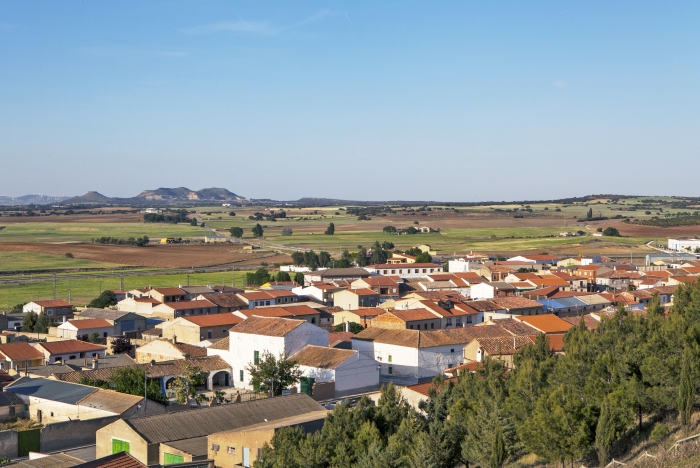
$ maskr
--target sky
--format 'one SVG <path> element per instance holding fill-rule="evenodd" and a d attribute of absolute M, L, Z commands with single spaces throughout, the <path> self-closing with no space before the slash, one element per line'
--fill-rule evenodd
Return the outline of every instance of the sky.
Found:
<path fill-rule="evenodd" d="M 194 190 L 221 186 L 245 197 L 284 200 L 317 197 L 363 200 L 415 200 L 462 201 L 551 199 L 592 194 L 621 194 L 698 196 L 700 154 L 700 3 L 691 1 L 614 1 L 442 2 L 394 1 L 275 2 L 186 0 L 125 1 L 40 1 L 0 2 L 0 195 L 79 195 L 93 189 L 108 196 L 133 196 L 146 189 L 184 186 Z"/>

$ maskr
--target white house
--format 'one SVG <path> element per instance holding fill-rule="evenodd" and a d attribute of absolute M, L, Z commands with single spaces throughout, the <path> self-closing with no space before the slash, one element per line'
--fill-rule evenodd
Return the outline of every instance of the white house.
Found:
<path fill-rule="evenodd" d="M 54 317 L 55 322 L 62 321 L 64 317 L 69 318 L 73 316 L 73 312 L 72 311 L 73 307 L 71 303 L 63 300 L 38 300 L 27 303 L 23 307 L 23 313 L 33 312 L 37 314 L 45 313 L 48 316 Z"/>
<path fill-rule="evenodd" d="M 441 273 L 443 270 L 442 266 L 434 263 L 414 263 L 410 264 L 383 264 L 371 265 L 364 268 L 373 275 L 382 275 L 397 276 L 401 278 L 421 278 L 431 274 Z"/>
<path fill-rule="evenodd" d="M 471 286 L 470 295 L 472 299 L 494 299 L 495 290 L 494 286 L 493 286 L 488 283 L 482 283 L 480 284 L 476 284 Z"/>
<path fill-rule="evenodd" d="M 429 380 L 437 375 L 441 375 L 445 369 L 463 363 L 463 348 L 478 336 L 512 336 L 500 326 L 482 326 L 480 327 L 456 328 L 431 331 L 422 331 L 406 329 L 385 329 L 377 327 L 370 327 L 352 337 L 352 349 L 376 360 L 381 367 L 379 379 L 383 382 L 393 382 L 403 385 L 409 385 Z"/>
<path fill-rule="evenodd" d="M 61 324 L 57 328 L 57 336 L 60 337 L 74 339 L 80 339 L 86 336 L 91 337 L 95 332 L 99 338 L 106 338 L 114 335 L 114 325 L 105 319 L 98 318 L 96 319 L 70 320 Z"/>
<path fill-rule="evenodd" d="M 251 364 L 257 364 L 266 351 L 278 358 L 281 353 L 289 357 L 308 345 L 328 346 L 328 331 L 302 320 L 288 319 L 276 317 L 267 317 L 251 316 L 231 329 L 228 338 L 229 346 L 228 351 L 224 350 L 207 348 L 208 355 L 218 355 L 231 365 L 234 377 L 234 386 L 239 387 L 252 388 L 249 372 L 244 368 Z"/>
<path fill-rule="evenodd" d="M 355 350 L 331 348 L 327 346 L 308 345 L 292 356 L 299 366 L 305 378 L 313 378 L 316 384 L 334 382 L 334 396 L 339 397 L 373 391 L 379 389 L 379 375 L 378 362 L 371 357 Z"/>

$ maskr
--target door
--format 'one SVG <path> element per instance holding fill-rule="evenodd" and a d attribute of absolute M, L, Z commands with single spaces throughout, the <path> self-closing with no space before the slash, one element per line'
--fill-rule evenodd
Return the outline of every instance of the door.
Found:
<path fill-rule="evenodd" d="M 242 464 L 244 468 L 250 468 L 250 449 L 246 447 L 243 447 L 243 462 Z"/>
<path fill-rule="evenodd" d="M 20 431 L 17 432 L 18 440 L 17 444 L 19 457 L 27 456 L 31 452 L 40 452 L 40 429 L 32 429 L 34 430 Z"/>

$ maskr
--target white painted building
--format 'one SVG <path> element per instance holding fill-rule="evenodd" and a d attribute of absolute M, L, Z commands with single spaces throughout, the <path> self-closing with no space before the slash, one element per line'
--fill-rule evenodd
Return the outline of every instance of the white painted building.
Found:
<path fill-rule="evenodd" d="M 357 394 L 377 390 L 379 386 L 379 375 L 378 362 L 371 357 L 356 350 L 341 349 L 331 348 L 327 346 L 318 346 L 308 345 L 291 357 L 298 363 L 304 377 L 315 379 L 315 383 L 334 383 L 335 397 Z"/>
<path fill-rule="evenodd" d="M 267 351 L 278 358 L 281 353 L 289 357 L 308 345 L 328 346 L 328 332 L 305 321 L 285 318 L 252 316 L 231 329 L 228 337 L 229 345 L 228 351 L 219 349 L 207 348 L 207 355 L 220 355 L 232 367 L 235 386 L 252 389 L 249 372 L 245 368 L 259 361 Z"/>
<path fill-rule="evenodd" d="M 70 320 L 59 325 L 56 330 L 58 337 L 74 339 L 80 339 L 86 336 L 89 338 L 96 332 L 98 338 L 106 338 L 114 335 L 114 325 L 105 319 L 94 319 Z"/>
<path fill-rule="evenodd" d="M 414 263 L 410 264 L 383 264 L 371 265 L 364 268 L 373 275 L 396 276 L 403 278 L 421 278 L 428 275 L 442 273 L 443 269 L 441 265 L 430 263 Z"/>
<path fill-rule="evenodd" d="M 473 299 L 493 299 L 495 292 L 495 288 L 488 283 L 473 284 L 470 289 L 470 297 Z"/>
<path fill-rule="evenodd" d="M 676 239 L 668 238 L 668 249 L 671 250 L 681 252 L 687 252 L 685 251 L 695 252 L 696 249 L 700 249 L 700 239 Z"/>

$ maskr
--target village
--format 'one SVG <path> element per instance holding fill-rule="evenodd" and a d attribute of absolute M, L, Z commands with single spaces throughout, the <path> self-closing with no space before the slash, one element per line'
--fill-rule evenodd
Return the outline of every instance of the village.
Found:
<path fill-rule="evenodd" d="M 516 354 L 545 336 L 551 355 L 566 355 L 566 333 L 579 326 L 592 331 L 621 310 L 643 317 L 653 302 L 668 313 L 678 288 L 696 284 L 700 271 L 698 256 L 677 247 L 678 240 L 669 240 L 675 249 L 648 255 L 643 266 L 599 256 L 566 258 L 544 253 L 500 259 L 474 253 L 440 263 L 417 262 L 431 256 L 430 245 L 417 246 L 420 256 L 395 251 L 384 264 L 316 269 L 292 265 L 281 266 L 270 281 L 242 288 L 223 285 L 157 287 L 108 291 L 114 302 L 105 308 L 77 307 L 64 300 L 37 300 L 23 305 L 22 314 L 1 316 L 0 377 L 2 388 L 0 418 L 16 423 L 0 433 L 0 456 L 10 459 L 29 456 L 18 463 L 27 466 L 141 466 L 163 465 L 225 467 L 252 467 L 264 447 L 281 428 L 295 427 L 309 433 L 322 429 L 326 415 L 340 404 L 352 408 L 363 396 L 376 403 L 389 385 L 414 409 L 421 412 L 435 378 L 448 381 L 483 370 L 485 362 L 499 361 L 507 372 L 516 368 Z M 31 316 L 51 318 L 48 333 L 22 332 L 22 324 Z"/>

